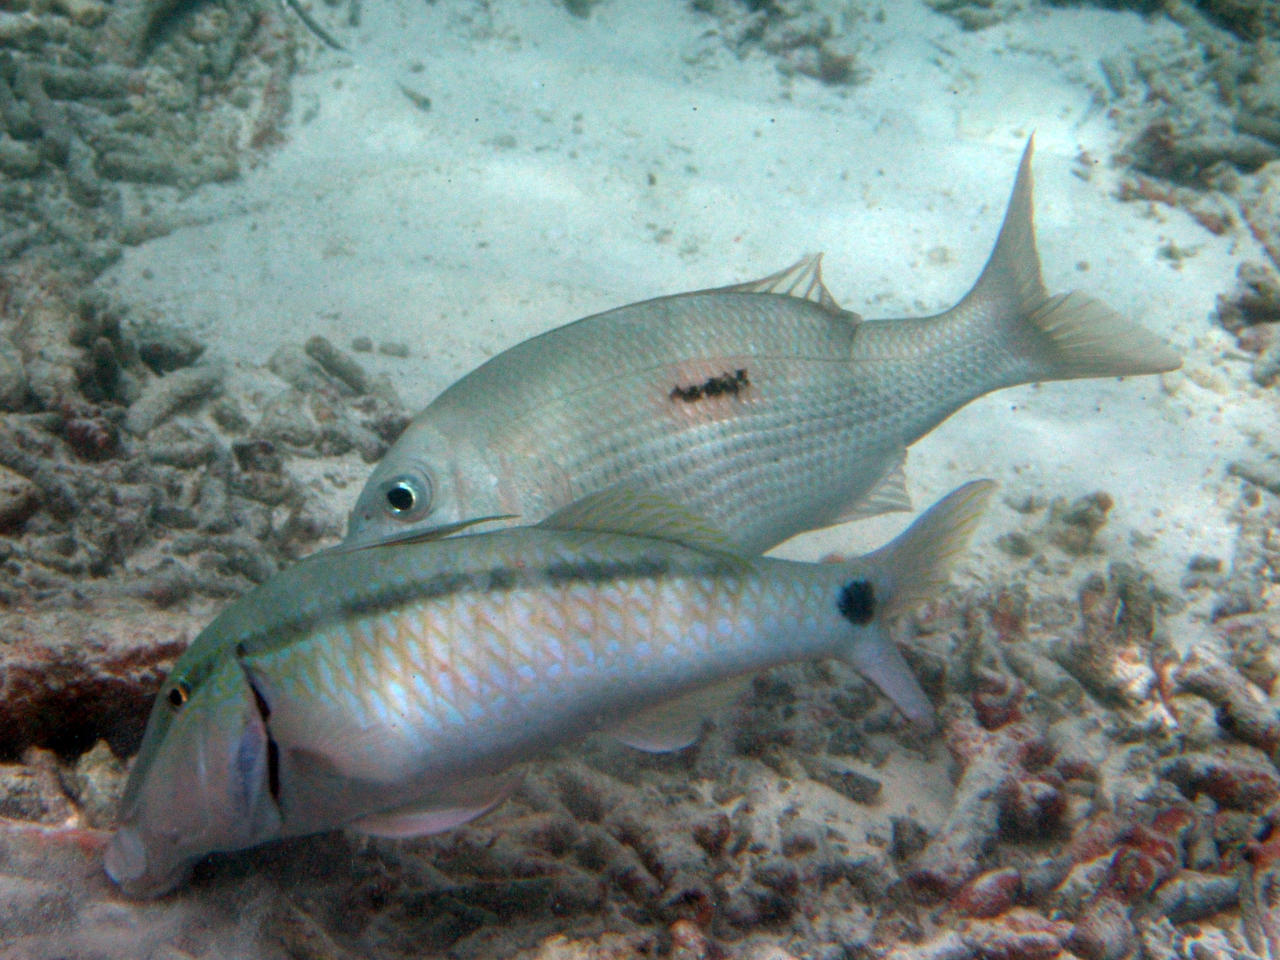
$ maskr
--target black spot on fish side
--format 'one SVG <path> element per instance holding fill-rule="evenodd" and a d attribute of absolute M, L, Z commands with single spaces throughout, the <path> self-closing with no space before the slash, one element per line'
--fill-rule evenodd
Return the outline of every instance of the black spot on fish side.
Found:
<path fill-rule="evenodd" d="M 706 398 L 724 395 L 737 395 L 751 385 L 746 370 L 741 368 L 731 372 L 726 372 L 718 376 L 714 376 L 699 384 L 684 386 L 677 385 L 670 391 L 669 398 L 673 401 L 692 403 Z"/>
<path fill-rule="evenodd" d="M 869 581 L 860 579 L 851 581 L 842 588 L 836 604 L 841 615 L 856 625 L 865 625 L 874 618 L 876 610 L 876 601 L 874 587 Z"/>

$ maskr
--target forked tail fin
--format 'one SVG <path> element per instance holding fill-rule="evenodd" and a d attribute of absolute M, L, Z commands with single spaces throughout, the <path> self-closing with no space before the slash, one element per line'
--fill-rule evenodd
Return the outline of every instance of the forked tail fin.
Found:
<path fill-rule="evenodd" d="M 963 323 L 995 323 L 997 338 L 1020 359 L 1019 369 L 1011 371 L 1011 382 L 1148 374 L 1174 370 L 1182 364 L 1176 353 L 1152 333 L 1128 321 L 1102 303 L 1079 292 L 1050 296 L 1043 285 L 1034 233 L 1031 160 L 1034 140 L 1029 139 L 1023 154 L 1009 204 L 993 253 L 974 287 L 948 315 Z"/>
<path fill-rule="evenodd" d="M 844 584 L 837 604 L 841 614 L 858 629 L 840 656 L 879 688 L 911 722 L 926 728 L 933 727 L 933 708 L 886 629 L 886 622 L 937 591 L 946 583 L 950 564 L 966 547 L 994 488 L 994 481 L 980 480 L 967 483 L 942 499 L 889 544 L 850 563 L 852 577 Z"/>

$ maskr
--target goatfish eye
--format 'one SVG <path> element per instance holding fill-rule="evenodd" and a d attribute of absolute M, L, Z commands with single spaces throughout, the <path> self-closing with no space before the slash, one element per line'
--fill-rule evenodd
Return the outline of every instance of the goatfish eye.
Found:
<path fill-rule="evenodd" d="M 184 681 L 178 680 L 170 689 L 166 695 L 167 702 L 175 709 L 182 707 L 188 701 L 191 692 L 189 684 Z"/>
<path fill-rule="evenodd" d="M 384 499 L 390 515 L 400 520 L 415 520 L 427 514 L 431 506 L 432 490 L 430 480 L 425 476 L 403 474 L 392 478 L 384 486 Z"/>

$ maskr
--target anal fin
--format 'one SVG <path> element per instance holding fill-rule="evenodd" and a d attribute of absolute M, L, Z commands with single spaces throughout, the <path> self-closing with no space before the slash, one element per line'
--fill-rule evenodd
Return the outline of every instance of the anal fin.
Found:
<path fill-rule="evenodd" d="M 895 456 L 892 462 L 868 492 L 846 507 L 832 523 L 837 523 L 866 518 L 890 512 L 910 511 L 912 507 L 906 484 L 905 466 L 907 451 L 903 447 Z"/>

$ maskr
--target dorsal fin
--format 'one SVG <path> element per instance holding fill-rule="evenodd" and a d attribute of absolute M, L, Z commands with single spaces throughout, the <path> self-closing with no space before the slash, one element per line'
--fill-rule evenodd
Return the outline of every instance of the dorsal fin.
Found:
<path fill-rule="evenodd" d="M 862 319 L 855 314 L 843 312 L 822 281 L 821 270 L 822 252 L 805 256 L 787 268 L 759 279 L 717 288 L 713 292 L 762 293 L 790 296 L 816 303 L 829 313 L 840 313 L 855 321 Z"/>
<path fill-rule="evenodd" d="M 589 495 L 557 511 L 536 526 L 547 529 L 603 532 L 659 539 L 705 551 L 737 557 L 737 552 L 732 543 L 724 534 L 695 514 L 657 493 L 621 486 L 614 486 Z"/>

